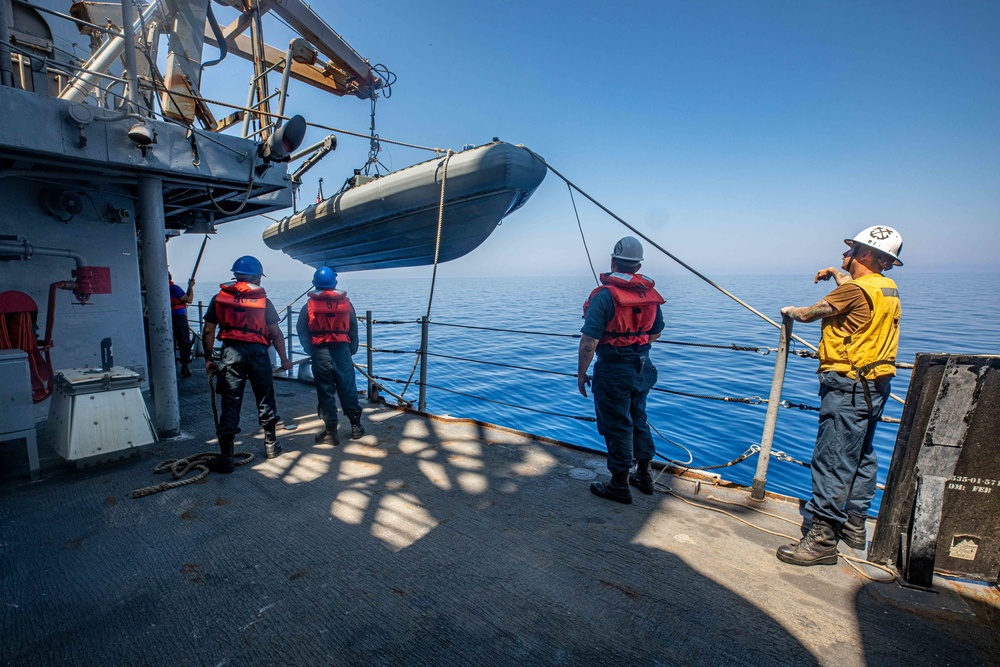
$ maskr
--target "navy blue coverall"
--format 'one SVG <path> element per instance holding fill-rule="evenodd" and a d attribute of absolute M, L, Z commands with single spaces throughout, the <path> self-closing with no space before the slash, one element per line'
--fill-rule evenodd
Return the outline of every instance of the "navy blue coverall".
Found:
<path fill-rule="evenodd" d="M 311 334 L 308 327 L 308 302 L 300 310 L 296 328 L 300 343 L 305 351 L 312 358 L 312 371 L 318 395 L 318 414 L 326 425 L 328 431 L 335 432 L 337 423 L 337 404 L 335 398 L 339 398 L 342 410 L 352 424 L 358 423 L 362 410 L 359 402 L 352 356 L 357 352 L 359 345 L 357 317 L 352 304 L 350 312 L 349 343 L 328 343 L 314 346 L 311 342 Z"/>
<path fill-rule="evenodd" d="M 219 436 L 234 435 L 240 432 L 239 424 L 246 381 L 250 382 L 257 403 L 259 424 L 266 431 L 273 431 L 279 419 L 273 387 L 273 376 L 269 348 L 265 344 L 222 339 L 223 345 L 218 364 L 216 387 L 220 400 L 219 424 L 217 432 Z M 271 300 L 267 298 L 265 312 L 265 323 L 269 325 L 277 323 L 279 319 Z M 213 297 L 207 308 L 204 322 L 218 324 L 215 297 Z"/>
<path fill-rule="evenodd" d="M 596 349 L 597 360 L 594 365 L 592 385 L 598 431 L 605 439 L 608 450 L 607 466 L 611 473 L 622 473 L 631 469 L 634 460 L 652 460 L 655 449 L 646 415 L 646 400 L 649 391 L 657 381 L 657 370 L 650 361 L 648 354 L 651 344 L 617 347 L 607 344 L 599 344 Z M 614 300 L 609 290 L 601 290 L 591 300 L 581 333 L 599 340 L 614 315 Z M 650 334 L 660 333 L 664 326 L 661 308 L 657 306 L 656 317 Z"/>

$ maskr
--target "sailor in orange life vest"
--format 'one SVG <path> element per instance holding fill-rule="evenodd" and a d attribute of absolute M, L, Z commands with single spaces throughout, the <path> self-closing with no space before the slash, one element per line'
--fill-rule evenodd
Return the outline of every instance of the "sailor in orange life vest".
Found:
<path fill-rule="evenodd" d="M 235 435 L 240 432 L 239 423 L 245 385 L 249 379 L 257 404 L 259 422 L 265 433 L 265 455 L 269 459 L 279 456 L 283 451 L 276 441 L 275 428 L 279 420 L 273 389 L 273 379 L 268 347 L 273 344 L 280 359 L 282 369 L 288 370 L 293 367 L 286 354 L 284 339 L 276 310 L 259 284 L 263 273 L 261 263 L 251 255 L 237 259 L 232 268 L 236 282 L 220 285 L 220 292 L 210 301 L 205 315 L 203 339 L 207 373 L 217 375 L 217 391 L 222 402 L 217 430 L 221 455 L 207 464 L 211 470 L 223 473 L 232 473 Z M 217 363 L 213 358 L 216 329 L 223 346 Z"/>
<path fill-rule="evenodd" d="M 837 543 L 841 540 L 853 549 L 866 549 L 866 518 L 876 491 L 877 460 L 872 445 L 874 431 L 890 393 L 890 382 L 895 373 L 901 309 L 896 284 L 881 274 L 895 266 L 903 265 L 899 258 L 903 240 L 897 231 L 887 226 L 872 226 L 844 242 L 850 247 L 843 253 L 842 268 L 846 274 L 832 267 L 818 271 L 813 282 L 833 279 L 839 286 L 811 307 L 782 307 L 781 314 L 800 322 L 823 321 L 819 350 L 820 408 L 818 431 L 812 461 L 812 496 L 805 508 L 813 515 L 811 527 L 800 542 L 778 548 L 777 557 L 783 562 L 804 566 L 837 563 Z"/>
<path fill-rule="evenodd" d="M 316 443 L 339 445 L 336 397 L 339 397 L 341 408 L 351 424 L 352 439 L 359 439 L 366 434 L 361 422 L 362 410 L 359 403 L 352 357 L 359 347 L 357 315 L 345 291 L 337 289 L 337 273 L 328 267 L 321 267 L 315 271 L 312 283 L 317 291 L 309 293 L 307 302 L 301 309 L 297 323 L 298 337 L 310 359 L 318 397 L 318 414 L 326 427 L 314 437 Z"/>
<path fill-rule="evenodd" d="M 596 352 L 597 357 L 592 384 L 598 431 L 605 439 L 608 450 L 607 465 L 612 475 L 611 482 L 594 482 L 590 488 L 595 495 L 626 504 L 633 502 L 629 484 L 646 494 L 652 494 L 654 489 L 650 466 L 655 450 L 646 415 L 646 397 L 657 379 L 657 371 L 650 361 L 648 353 L 652 342 L 658 338 L 664 326 L 660 305 L 665 302 L 655 289 L 653 280 L 638 273 L 643 258 L 641 242 L 628 235 L 617 242 L 611 257 L 611 272 L 600 275 L 601 286 L 593 290 L 583 308 L 585 323 L 581 331 L 578 364 L 578 390 L 586 397 L 586 385 L 592 383 L 587 371 Z M 633 457 L 638 468 L 632 472 Z"/>
<path fill-rule="evenodd" d="M 192 344 L 190 327 L 187 318 L 187 312 L 186 307 L 193 302 L 194 295 L 193 290 L 196 281 L 192 277 L 188 282 L 188 288 L 186 292 L 179 286 L 173 283 L 172 277 L 168 272 L 172 324 L 174 341 L 180 352 L 180 376 L 185 377 L 191 377 L 189 366 L 191 359 L 191 350 Z"/>

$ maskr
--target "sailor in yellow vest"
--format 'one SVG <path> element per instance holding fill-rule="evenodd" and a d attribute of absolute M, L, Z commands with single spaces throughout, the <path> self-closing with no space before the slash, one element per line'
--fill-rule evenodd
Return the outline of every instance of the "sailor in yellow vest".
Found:
<path fill-rule="evenodd" d="M 895 373 L 901 308 L 896 284 L 882 273 L 901 264 L 902 237 L 894 228 L 875 225 L 844 241 L 849 247 L 843 256 L 842 266 L 847 275 L 832 267 L 819 270 L 814 281 L 834 279 L 838 287 L 817 303 L 807 307 L 785 306 L 780 312 L 799 322 L 811 322 L 822 318 L 822 336 L 819 348 L 819 368 L 821 405 L 817 438 L 812 460 L 812 497 L 805 507 L 813 516 L 811 528 L 800 542 L 778 548 L 777 557 L 784 562 L 804 566 L 836 563 L 838 539 L 854 549 L 866 549 L 866 517 L 876 491 L 877 460 L 872 444 L 875 429 L 890 391 L 890 382 Z"/>

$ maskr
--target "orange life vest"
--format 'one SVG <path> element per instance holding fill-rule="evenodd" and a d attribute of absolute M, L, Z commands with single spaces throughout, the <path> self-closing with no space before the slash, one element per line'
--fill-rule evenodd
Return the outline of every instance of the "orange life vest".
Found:
<path fill-rule="evenodd" d="M 592 291 L 583 308 L 585 318 L 591 300 L 600 290 L 608 290 L 613 297 L 615 309 L 614 315 L 607 325 L 599 343 L 620 347 L 636 344 L 643 345 L 649 343 L 649 334 L 656 318 L 657 307 L 665 302 L 661 295 L 655 290 L 653 280 L 641 274 L 613 273 L 605 273 L 600 276 L 601 285 Z"/>
<path fill-rule="evenodd" d="M 350 342 L 350 315 L 353 309 L 345 291 L 331 290 L 313 292 L 308 295 L 308 328 L 311 334 L 311 345 L 320 345 L 330 343 L 345 343 Z"/>
<path fill-rule="evenodd" d="M 247 282 L 237 282 L 233 284 L 223 284 L 215 300 L 220 339 L 224 341 L 242 341 L 270 345 L 265 317 L 266 307 L 266 291 L 262 288 Z"/>
<path fill-rule="evenodd" d="M 171 288 L 170 293 L 170 298 L 171 312 L 175 314 L 186 314 L 186 303 L 180 298 L 173 296 L 173 291 Z M 172 288 L 175 284 L 170 280 L 170 287 Z"/>

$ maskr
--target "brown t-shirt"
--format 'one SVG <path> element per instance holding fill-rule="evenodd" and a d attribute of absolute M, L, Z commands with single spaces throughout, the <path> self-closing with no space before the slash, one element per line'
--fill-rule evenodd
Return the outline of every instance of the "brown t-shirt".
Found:
<path fill-rule="evenodd" d="M 869 320 L 871 316 L 871 306 L 862 288 L 851 281 L 838 286 L 823 299 L 837 310 L 837 314 L 823 320 L 821 326 L 825 327 L 832 322 L 833 326 L 846 333 L 852 333 Z"/>

